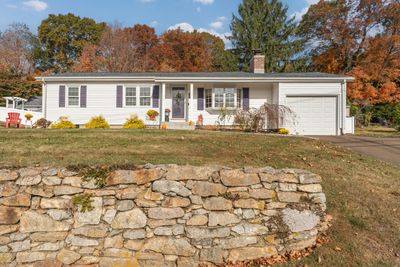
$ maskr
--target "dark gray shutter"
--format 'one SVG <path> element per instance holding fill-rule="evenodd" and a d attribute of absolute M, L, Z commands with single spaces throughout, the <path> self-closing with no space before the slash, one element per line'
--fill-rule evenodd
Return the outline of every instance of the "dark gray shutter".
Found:
<path fill-rule="evenodd" d="M 66 98 L 65 94 L 66 88 L 64 85 L 60 85 L 59 88 L 59 107 L 61 108 L 65 107 L 65 102 Z"/>
<path fill-rule="evenodd" d="M 117 87 L 116 102 L 116 107 L 118 108 L 122 108 L 123 106 L 123 86 L 118 85 Z"/>
<path fill-rule="evenodd" d="M 197 103 L 198 110 L 204 110 L 204 88 L 198 88 Z"/>
<path fill-rule="evenodd" d="M 159 101 L 160 87 L 157 85 L 156 84 L 153 88 L 152 101 L 152 107 L 155 108 L 159 108 Z"/>
<path fill-rule="evenodd" d="M 249 95 L 249 88 L 243 88 L 243 109 L 245 110 L 249 110 L 250 106 Z"/>
<path fill-rule="evenodd" d="M 82 108 L 86 108 L 87 106 L 87 86 L 81 86 L 80 91 L 80 107 Z"/>

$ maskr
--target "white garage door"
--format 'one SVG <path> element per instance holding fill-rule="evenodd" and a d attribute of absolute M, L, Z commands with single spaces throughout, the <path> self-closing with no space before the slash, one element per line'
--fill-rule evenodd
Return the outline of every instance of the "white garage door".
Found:
<path fill-rule="evenodd" d="M 292 133 L 303 135 L 337 135 L 337 97 L 292 97 L 288 96 L 286 99 L 286 104 L 295 114 L 295 122 L 293 126 L 289 127 Z"/>

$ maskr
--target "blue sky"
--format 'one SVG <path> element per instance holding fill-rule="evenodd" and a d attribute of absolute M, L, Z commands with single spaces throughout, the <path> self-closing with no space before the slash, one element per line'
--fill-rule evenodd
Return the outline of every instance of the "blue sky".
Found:
<path fill-rule="evenodd" d="M 90 17 L 98 21 L 103 21 L 109 23 L 118 22 L 124 26 L 130 26 L 138 23 L 152 25 L 159 34 L 170 28 L 179 26 L 185 30 L 197 29 L 203 31 L 207 31 L 219 36 L 223 37 L 229 33 L 229 24 L 233 13 L 237 12 L 237 8 L 241 0 L 0 0 L 0 30 L 4 30 L 8 25 L 14 22 L 21 22 L 26 23 L 35 33 L 40 22 L 50 14 L 64 14 L 70 12 L 80 16 Z M 305 12 L 310 4 L 317 2 L 317 0 L 283 0 L 283 2 L 289 6 L 289 13 L 298 15 Z"/>

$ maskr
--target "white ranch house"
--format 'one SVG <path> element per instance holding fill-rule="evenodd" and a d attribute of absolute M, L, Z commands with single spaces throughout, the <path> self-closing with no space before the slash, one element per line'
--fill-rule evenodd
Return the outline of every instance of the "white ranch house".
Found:
<path fill-rule="evenodd" d="M 290 108 L 296 114 L 296 124 L 279 126 L 289 128 L 291 134 L 308 135 L 339 135 L 353 132 L 352 118 L 346 118 L 346 83 L 353 78 L 344 76 L 321 73 L 264 73 L 264 56 L 256 55 L 252 65 L 252 72 L 204 73 L 68 73 L 36 78 L 43 82 L 42 103 L 43 117 L 51 121 L 57 121 L 60 116 L 67 116 L 74 124 L 82 125 L 89 121 L 91 117 L 101 115 L 113 126 L 121 126 L 130 115 L 135 114 L 150 124 L 146 114 L 148 110 L 153 109 L 160 113 L 157 124 L 164 122 L 166 118 L 165 114 L 166 110 L 171 110 L 169 125 L 180 124 L 197 123 L 201 114 L 203 121 L 203 125 L 217 125 L 221 108 L 234 111 L 239 108 L 247 109 L 252 108 L 258 108 L 265 103 L 284 105 Z M 233 124 L 233 116 L 225 123 Z"/>

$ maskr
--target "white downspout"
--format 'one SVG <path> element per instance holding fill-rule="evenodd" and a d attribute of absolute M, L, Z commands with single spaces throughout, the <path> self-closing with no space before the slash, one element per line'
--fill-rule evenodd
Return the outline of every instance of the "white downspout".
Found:
<path fill-rule="evenodd" d="M 187 118 L 188 116 L 188 121 L 195 121 L 193 120 L 195 119 L 190 117 L 194 114 L 191 113 L 194 113 L 194 85 L 192 82 L 190 85 L 190 96 L 189 103 L 188 114 Z"/>
<path fill-rule="evenodd" d="M 47 119 L 47 84 L 43 77 L 42 82 L 42 110 L 44 119 L 48 120 Z"/>
<path fill-rule="evenodd" d="M 347 104 L 346 101 L 346 97 L 347 85 L 346 80 L 343 80 L 342 84 L 341 85 L 341 106 L 341 135 L 343 135 L 345 134 L 346 116 L 346 108 Z"/>
<path fill-rule="evenodd" d="M 162 83 L 161 87 L 161 91 L 160 108 L 160 128 L 162 127 L 162 123 L 165 122 L 165 102 L 166 88 L 166 84 L 164 83 Z"/>

